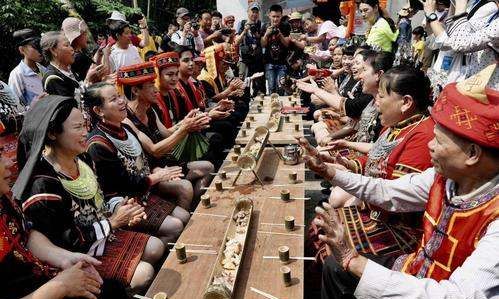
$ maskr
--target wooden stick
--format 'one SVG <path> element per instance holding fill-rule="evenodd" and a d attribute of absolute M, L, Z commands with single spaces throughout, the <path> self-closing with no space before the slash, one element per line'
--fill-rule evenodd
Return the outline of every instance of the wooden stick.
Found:
<path fill-rule="evenodd" d="M 217 217 L 224 218 L 228 218 L 229 216 L 214 214 L 205 213 L 195 212 L 191 212 L 191 215 L 195 215 L 208 216 Z"/>
<path fill-rule="evenodd" d="M 189 253 L 191 253 L 206 254 L 211 255 L 216 255 L 219 253 L 214 250 L 192 250 L 187 249 L 186 252 Z M 171 252 L 177 251 L 174 249 L 170 249 L 170 253 Z"/>
<path fill-rule="evenodd" d="M 258 231 L 258 233 L 267 234 L 284 235 L 288 236 L 303 237 L 303 235 L 297 234 L 282 233 L 274 232 L 262 231 Z"/>
<path fill-rule="evenodd" d="M 291 197 L 290 200 L 294 200 L 292 199 L 299 200 L 310 200 L 310 198 L 308 197 Z M 268 197 L 271 199 L 281 199 L 281 197 Z"/>
<path fill-rule="evenodd" d="M 257 289 L 253 287 L 250 287 L 250 290 L 265 297 L 269 299 L 278 299 L 278 298 L 274 296 Z"/>
<path fill-rule="evenodd" d="M 314 261 L 316 260 L 315 257 L 290 257 L 290 259 L 299 260 L 310 260 Z M 279 256 L 263 256 L 263 259 L 279 259 Z"/>
<path fill-rule="evenodd" d="M 284 226 L 284 224 L 268 223 L 259 223 L 262 225 L 278 226 Z M 300 227 L 305 227 L 305 225 L 301 224 L 295 224 L 295 226 Z"/>
<path fill-rule="evenodd" d="M 205 245 L 199 244 L 195 244 L 181 243 L 187 246 L 200 247 L 214 247 L 211 245 Z M 174 243 L 170 242 L 167 244 L 173 246 L 177 244 L 178 243 Z"/>
<path fill-rule="evenodd" d="M 202 187 L 201 190 L 216 190 L 216 188 L 212 187 Z M 223 189 L 230 190 L 235 189 L 235 187 L 225 186 L 223 186 Z"/>

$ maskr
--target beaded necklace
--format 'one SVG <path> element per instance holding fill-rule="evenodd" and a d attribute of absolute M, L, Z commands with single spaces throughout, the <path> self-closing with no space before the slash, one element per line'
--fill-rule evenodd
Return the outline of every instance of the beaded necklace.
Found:
<path fill-rule="evenodd" d="M 94 199 L 95 204 L 97 208 L 101 208 L 103 204 L 103 196 L 100 190 L 96 177 L 91 168 L 87 164 L 80 160 L 78 160 L 79 177 L 74 180 L 68 180 L 63 178 L 59 178 L 60 181 L 64 189 L 73 196 L 83 200 L 87 200 Z"/>
<path fill-rule="evenodd" d="M 141 155 L 142 153 L 142 148 L 139 142 L 129 131 L 125 129 L 125 130 L 127 134 L 127 139 L 125 140 L 121 140 L 113 137 L 109 134 L 105 132 L 104 133 L 106 136 L 113 144 L 118 150 L 128 156 L 133 157 L 137 157 Z"/>

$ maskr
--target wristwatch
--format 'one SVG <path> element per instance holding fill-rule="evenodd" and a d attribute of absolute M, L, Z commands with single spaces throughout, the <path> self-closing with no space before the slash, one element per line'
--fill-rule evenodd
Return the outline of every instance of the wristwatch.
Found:
<path fill-rule="evenodd" d="M 426 18 L 429 23 L 433 22 L 438 20 L 438 16 L 434 13 L 430 13 L 429 15 L 426 15 Z"/>

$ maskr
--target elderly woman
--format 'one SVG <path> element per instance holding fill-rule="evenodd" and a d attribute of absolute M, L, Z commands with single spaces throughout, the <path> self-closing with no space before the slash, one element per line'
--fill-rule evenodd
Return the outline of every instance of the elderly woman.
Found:
<path fill-rule="evenodd" d="M 153 265 L 162 257 L 164 250 L 163 243 L 158 238 L 121 229 L 129 226 L 133 227 L 145 217 L 144 208 L 131 199 L 115 198 L 117 204 L 113 206 L 106 205 L 96 177 L 91 167 L 91 161 L 86 155 L 82 155 L 85 151 L 87 133 L 82 113 L 78 110 L 74 99 L 57 96 L 48 96 L 32 107 L 26 115 L 23 129 L 20 135 L 18 153 L 19 165 L 23 168 L 13 188 L 14 197 L 21 200 L 24 213 L 31 223 L 33 228 L 43 233 L 55 244 L 68 250 L 87 253 L 100 259 L 103 263 L 97 267 L 103 277 L 117 280 L 130 287 L 134 291 L 139 290 L 148 285 L 154 273 Z"/>
<path fill-rule="evenodd" d="M 126 196 L 135 197 L 142 202 L 147 203 L 146 208 L 147 220 L 139 224 L 137 228 L 155 234 L 166 244 L 173 241 L 179 236 L 190 217 L 187 211 L 167 200 L 165 196 L 158 187 L 161 183 L 177 180 L 183 176 L 181 167 L 155 168 L 150 168 L 146 154 L 132 128 L 122 122 L 127 117 L 126 99 L 118 94 L 114 85 L 103 83 L 98 83 L 91 86 L 83 96 L 84 105 L 88 114 L 92 120 L 94 127 L 88 137 L 87 150 L 95 164 L 100 183 L 104 192 L 104 196 L 110 205 L 114 205 L 114 197 L 119 196 Z"/>
<path fill-rule="evenodd" d="M 50 62 L 42 81 L 45 92 L 49 94 L 73 97 L 76 89 L 80 86 L 75 75 L 71 70 L 71 66 L 74 62 L 74 50 L 69 41 L 61 31 L 52 31 L 44 34 L 41 39 L 40 43 L 44 57 Z"/>
<path fill-rule="evenodd" d="M 433 132 L 434 122 L 428 116 L 428 108 L 431 104 L 431 93 L 430 82 L 423 72 L 407 67 L 395 67 L 384 74 L 379 85 L 379 92 L 375 102 L 384 129 L 375 143 L 361 145 L 369 150 L 367 154 L 351 160 L 342 158 L 337 159 L 343 166 L 334 165 L 343 169 L 347 168 L 354 172 L 372 177 L 388 179 L 396 179 L 408 173 L 421 172 L 432 166 L 427 145 L 434 136 Z M 342 207 L 346 200 L 353 197 L 339 188 L 335 188 L 330 198 L 330 204 L 334 207 L 338 207 L 337 211 L 346 224 L 345 229 L 350 235 L 351 241 L 359 252 L 381 255 L 397 256 L 413 250 L 417 244 L 421 229 L 418 219 L 422 215 L 402 214 L 391 214 L 375 206 L 365 205 Z M 310 234 L 315 243 L 313 251 L 318 250 L 320 257 L 325 259 L 326 253 L 324 243 L 317 239 L 318 229 L 313 224 Z M 362 146 L 358 143 L 340 140 L 332 143 L 330 147 L 322 150 L 349 148 L 355 149 Z M 325 158 L 334 163 L 330 156 L 324 155 Z"/>

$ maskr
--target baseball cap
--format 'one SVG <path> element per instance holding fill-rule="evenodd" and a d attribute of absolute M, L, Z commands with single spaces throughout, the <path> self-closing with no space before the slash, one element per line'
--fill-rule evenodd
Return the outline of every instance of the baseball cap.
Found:
<path fill-rule="evenodd" d="M 178 17 L 182 17 L 190 14 L 189 10 L 183 7 L 181 7 L 177 9 L 176 14 L 177 19 Z"/>
<path fill-rule="evenodd" d="M 248 7 L 249 11 L 250 10 L 256 9 L 260 11 L 261 9 L 260 4 L 258 2 L 254 1 L 255 2 L 250 3 Z"/>

